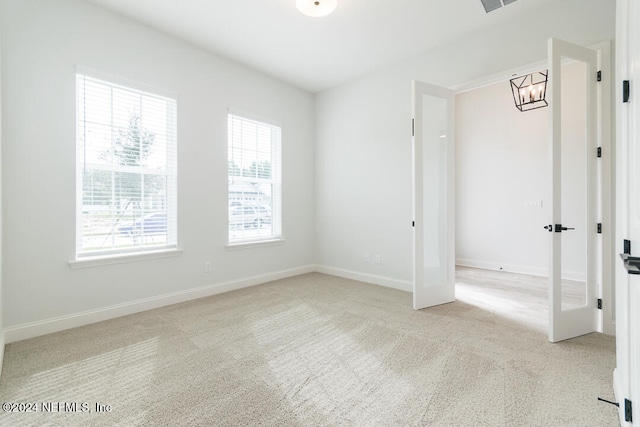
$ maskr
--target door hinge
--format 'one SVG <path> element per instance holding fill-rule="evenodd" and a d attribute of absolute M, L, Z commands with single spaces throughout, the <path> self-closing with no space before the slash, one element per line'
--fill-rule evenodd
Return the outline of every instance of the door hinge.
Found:
<path fill-rule="evenodd" d="M 415 119 L 412 119 L 412 135 L 414 138 L 415 134 Z"/>
<path fill-rule="evenodd" d="M 415 221 L 412 221 L 412 227 L 415 227 Z"/>
<path fill-rule="evenodd" d="M 625 103 L 629 101 L 630 93 L 630 81 L 628 80 L 623 80 L 623 102 Z"/>
<path fill-rule="evenodd" d="M 602 147 L 597 147 L 597 157 L 600 158 L 602 157 Z"/>
<path fill-rule="evenodd" d="M 602 306 L 603 302 L 601 298 L 597 299 L 597 308 L 600 310 L 602 310 Z"/>
<path fill-rule="evenodd" d="M 602 223 L 598 223 L 597 226 L 597 233 L 600 234 L 602 233 Z"/>
<path fill-rule="evenodd" d="M 602 81 L 602 71 L 598 70 L 600 71 L 597 71 L 597 81 L 600 82 Z"/>

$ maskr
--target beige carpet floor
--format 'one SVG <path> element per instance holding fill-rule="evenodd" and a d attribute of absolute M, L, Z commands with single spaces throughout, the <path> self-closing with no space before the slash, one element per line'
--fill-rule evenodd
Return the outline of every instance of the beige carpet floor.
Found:
<path fill-rule="evenodd" d="M 551 426 L 618 426 L 616 407 L 597 401 L 598 396 L 613 400 L 612 373 L 615 362 L 615 339 L 596 333 L 558 344 L 549 344 L 544 332 L 466 303 L 457 302 L 419 311 L 412 310 L 410 293 L 314 273 L 225 294 L 145 312 L 7 345 L 0 387 L 1 402 L 38 402 L 40 412 L 0 414 L 0 426 L 58 425 L 63 426 L 125 425 L 255 425 L 314 426 L 318 425 Z M 91 412 L 65 412 L 64 403 L 87 404 Z M 60 412 L 41 412 L 42 402 L 63 402 Z M 110 412 L 95 412 L 95 404 L 110 405 Z"/>

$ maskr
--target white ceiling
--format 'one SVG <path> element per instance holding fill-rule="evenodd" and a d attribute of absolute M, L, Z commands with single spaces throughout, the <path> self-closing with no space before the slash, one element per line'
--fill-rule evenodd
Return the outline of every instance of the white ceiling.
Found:
<path fill-rule="evenodd" d="M 317 92 L 371 72 L 382 67 L 414 56 L 451 40 L 512 20 L 520 20 L 524 26 L 537 24 L 527 22 L 526 15 L 533 10 L 551 6 L 563 0 L 520 0 L 487 14 L 479 0 L 339 0 L 335 13 L 323 18 L 311 18 L 297 11 L 294 0 L 87 0 L 205 49 L 312 92 Z"/>

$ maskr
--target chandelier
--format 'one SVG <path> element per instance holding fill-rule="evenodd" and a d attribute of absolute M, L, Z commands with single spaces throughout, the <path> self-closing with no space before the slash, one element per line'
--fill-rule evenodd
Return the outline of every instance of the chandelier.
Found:
<path fill-rule="evenodd" d="M 548 73 L 546 69 L 545 71 L 536 72 L 511 79 L 510 83 L 514 100 L 516 107 L 522 112 L 540 108 L 547 107 L 546 95 L 548 78 Z"/>

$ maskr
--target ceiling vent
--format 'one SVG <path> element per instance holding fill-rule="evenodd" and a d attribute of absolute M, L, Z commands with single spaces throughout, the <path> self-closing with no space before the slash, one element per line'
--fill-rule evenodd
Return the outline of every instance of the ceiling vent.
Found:
<path fill-rule="evenodd" d="M 480 0 L 486 12 L 488 13 L 501 7 L 504 5 L 505 6 L 515 2 L 516 0 Z"/>

